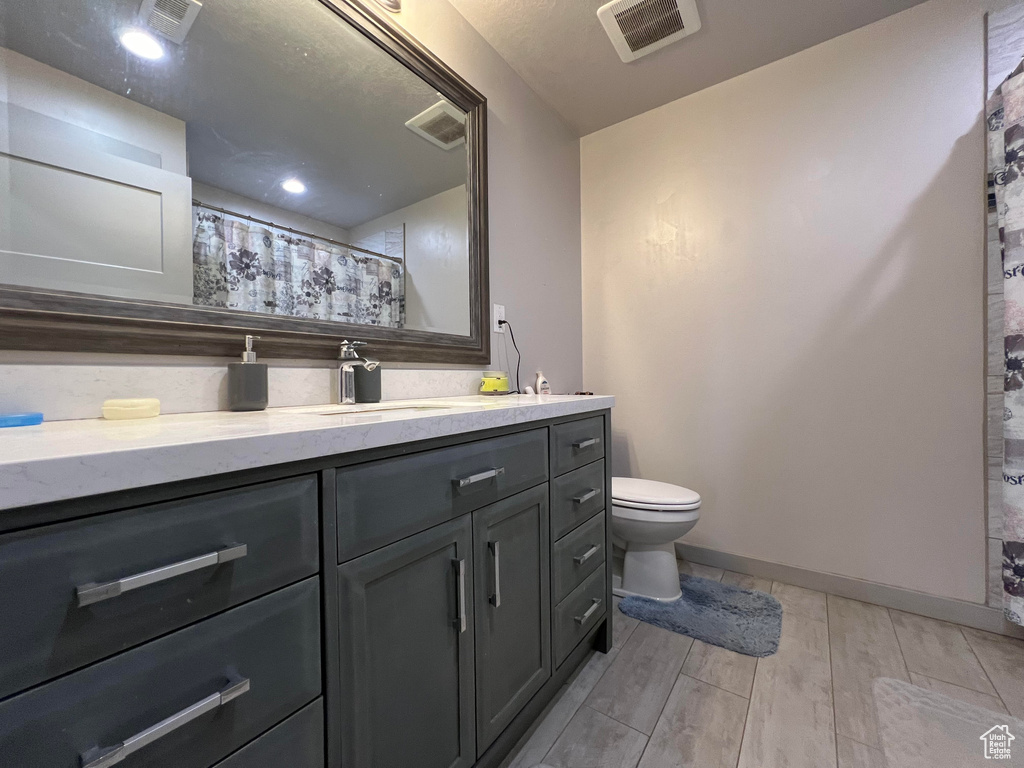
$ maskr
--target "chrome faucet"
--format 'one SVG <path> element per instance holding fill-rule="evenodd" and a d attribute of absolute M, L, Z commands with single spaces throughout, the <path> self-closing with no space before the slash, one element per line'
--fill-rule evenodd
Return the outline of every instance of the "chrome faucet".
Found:
<path fill-rule="evenodd" d="M 366 346 L 366 342 L 344 340 L 340 345 L 339 392 L 339 404 L 355 404 L 355 367 L 362 367 L 371 372 L 379 366 L 379 361 L 368 357 L 360 357 L 357 351 L 357 347 Z"/>

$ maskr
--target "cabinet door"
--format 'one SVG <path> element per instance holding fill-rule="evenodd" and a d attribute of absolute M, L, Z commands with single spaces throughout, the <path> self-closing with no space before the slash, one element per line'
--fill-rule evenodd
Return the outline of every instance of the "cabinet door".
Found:
<path fill-rule="evenodd" d="M 477 740 L 478 753 L 482 754 L 551 675 L 550 623 L 548 486 L 544 484 L 477 511 L 473 516 L 474 555 L 475 563 Z"/>
<path fill-rule="evenodd" d="M 475 762 L 472 551 L 471 517 L 463 516 L 339 566 L 342 764 L 347 768 L 467 768 Z"/>

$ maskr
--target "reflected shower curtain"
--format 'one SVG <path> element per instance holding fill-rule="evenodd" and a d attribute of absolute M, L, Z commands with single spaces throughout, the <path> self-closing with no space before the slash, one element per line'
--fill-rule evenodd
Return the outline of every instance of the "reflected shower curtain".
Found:
<path fill-rule="evenodd" d="M 193 276 L 194 304 L 269 314 L 400 328 L 404 326 L 404 263 L 371 255 L 311 237 L 302 237 L 291 232 L 194 205 Z M 404 228 L 400 228 L 388 238 L 394 244 L 400 231 L 404 251 Z"/>
<path fill-rule="evenodd" d="M 1020 65 L 1003 83 L 990 100 L 987 109 L 990 172 L 995 198 L 1003 265 L 1005 310 L 1004 315 L 1004 426 L 1002 579 L 1004 591 L 1004 610 L 1007 620 L 1024 625 L 1024 74 Z"/>

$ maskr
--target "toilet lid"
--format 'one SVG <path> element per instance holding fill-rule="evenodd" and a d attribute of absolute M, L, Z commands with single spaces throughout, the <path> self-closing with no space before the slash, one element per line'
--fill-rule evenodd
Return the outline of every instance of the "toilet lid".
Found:
<path fill-rule="evenodd" d="M 643 509 L 682 510 L 695 509 L 701 505 L 701 497 L 696 492 L 683 487 L 661 482 L 636 478 L 612 477 L 612 495 L 614 503 L 623 506 Z"/>

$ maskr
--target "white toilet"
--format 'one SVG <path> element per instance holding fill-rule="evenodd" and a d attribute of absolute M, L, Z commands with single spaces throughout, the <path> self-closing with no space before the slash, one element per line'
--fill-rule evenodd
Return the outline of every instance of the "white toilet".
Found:
<path fill-rule="evenodd" d="M 615 573 L 613 579 L 613 592 L 618 596 L 640 595 L 663 601 L 677 600 L 681 595 L 674 542 L 689 531 L 699 521 L 700 495 L 690 489 L 661 482 L 634 478 L 612 477 L 612 522 L 613 544 L 624 551 L 621 578 Z"/>

